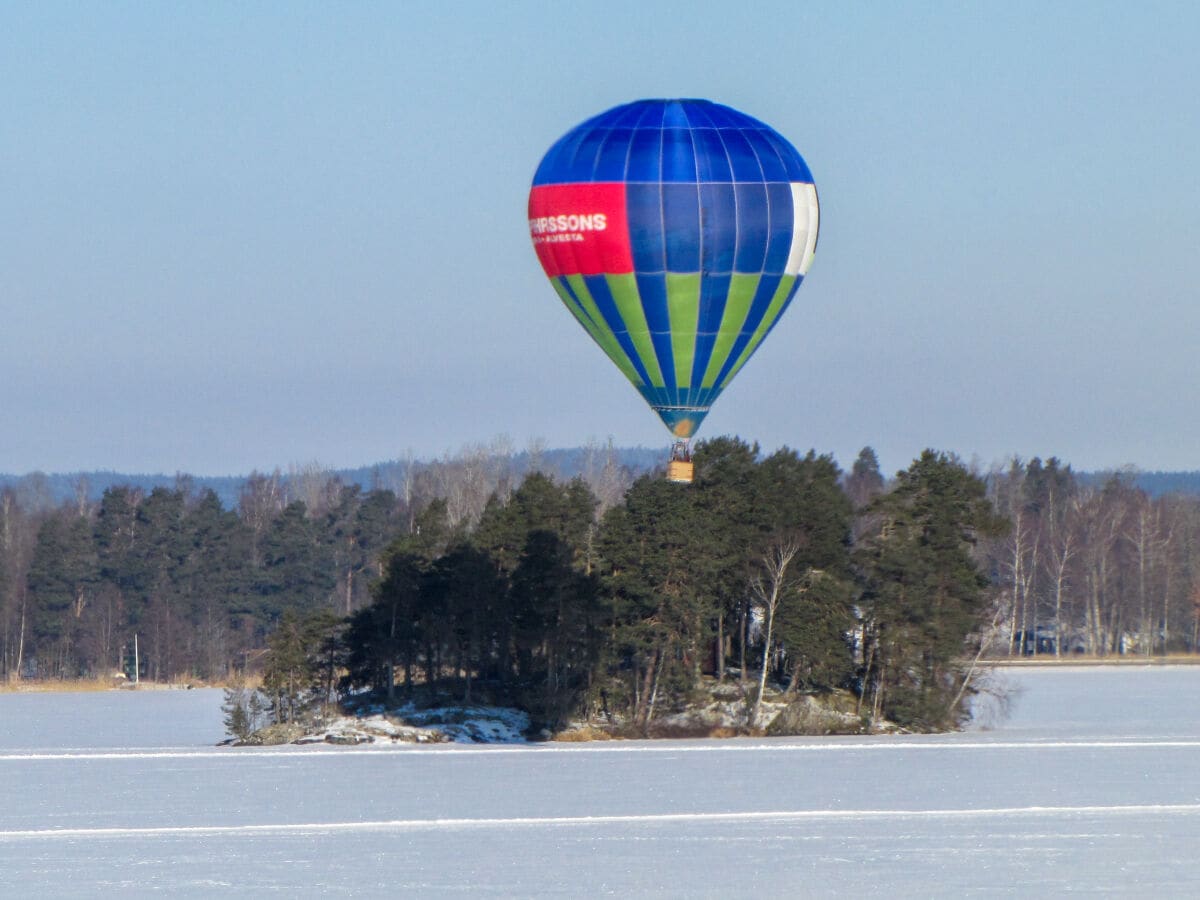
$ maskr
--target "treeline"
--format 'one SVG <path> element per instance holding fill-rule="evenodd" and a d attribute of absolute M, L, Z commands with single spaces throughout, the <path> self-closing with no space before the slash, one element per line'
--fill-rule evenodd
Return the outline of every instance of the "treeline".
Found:
<path fill-rule="evenodd" d="M 506 499 L 519 479 L 518 466 L 529 461 L 475 447 L 452 458 L 407 468 L 395 489 L 364 490 L 317 466 L 295 467 L 287 475 L 254 473 L 241 484 L 235 509 L 227 509 L 212 490 L 200 489 L 185 475 L 172 486 L 145 491 L 129 485 L 109 486 L 95 502 L 82 482 L 68 502 L 54 503 L 44 479 L 36 475 L 0 489 L 0 677 L 55 678 L 109 675 L 132 667 L 135 634 L 142 676 L 158 680 L 186 678 L 220 679 L 255 662 L 286 609 L 302 615 L 324 609 L 345 617 L 371 601 L 370 585 L 381 576 L 383 552 L 393 540 L 414 530 L 416 513 L 438 500 L 450 527 L 470 528 L 492 498 Z M 581 459 L 592 491 L 608 503 L 616 502 L 633 478 L 611 448 L 591 447 Z"/>
<path fill-rule="evenodd" d="M 4 524 L 15 523 L 15 535 L 6 548 L 3 666 L 8 673 L 45 678 L 109 675 L 129 666 L 137 634 L 141 675 L 158 681 L 184 677 L 221 678 L 263 642 L 284 610 L 312 611 L 334 607 L 347 611 L 365 602 L 367 582 L 378 575 L 378 554 L 398 529 L 403 509 L 391 492 L 362 493 L 357 487 L 340 489 L 327 505 L 313 508 L 301 500 L 286 500 L 269 478 L 251 480 L 238 512 L 224 510 L 213 492 L 192 495 L 183 490 L 159 488 L 146 495 L 129 488 L 109 488 L 97 506 L 61 508 L 31 518 L 11 506 L 3 507 Z"/>
<path fill-rule="evenodd" d="M 447 453 L 440 458 L 419 459 L 411 455 L 366 466 L 335 470 L 315 464 L 294 464 L 274 475 L 286 487 L 294 481 L 308 481 L 315 474 L 327 479 L 336 478 L 343 486 L 359 486 L 363 491 L 390 490 L 402 497 L 413 484 L 439 484 L 467 469 L 484 470 L 497 479 L 519 480 L 534 470 L 562 480 L 580 477 L 601 488 L 601 475 L 606 466 L 617 472 L 646 473 L 661 463 L 662 450 L 642 447 L 617 447 L 595 441 L 573 448 L 547 448 L 539 441 L 532 441 L 525 449 L 517 450 L 510 439 L 500 436 L 485 444 L 470 445 L 453 454 Z M 41 472 L 18 475 L 0 473 L 0 492 L 9 487 L 21 494 L 27 507 L 48 508 L 82 499 L 97 503 L 108 488 L 131 487 L 147 495 L 157 488 L 173 489 L 182 478 L 196 494 L 212 489 L 226 508 L 237 508 L 241 491 L 247 479 L 243 476 L 208 476 L 118 473 L 111 471 L 46 474 Z"/>
<path fill-rule="evenodd" d="M 710 679 L 737 682 L 753 707 L 768 681 L 791 693 L 846 688 L 857 694 L 861 714 L 926 729 L 954 723 L 970 690 L 968 674 L 977 655 L 1196 652 L 1200 621 L 1200 497 L 1150 496 L 1121 474 L 1089 485 L 1056 460 L 1014 461 L 1001 472 L 973 473 L 951 456 L 929 452 L 887 481 L 869 448 L 843 473 L 831 457 L 784 450 L 768 455 L 734 438 L 698 444 L 693 486 L 634 476 L 611 457 L 598 456 L 585 478 L 521 477 L 501 456 L 467 453 L 392 489 L 363 490 L 317 469 L 248 478 L 233 510 L 186 480 L 147 492 L 114 485 L 95 503 L 83 493 L 61 506 L 36 502 L 17 485 L 0 491 L 0 673 L 7 678 L 105 676 L 128 666 L 136 634 L 142 677 L 224 679 L 248 670 L 265 672 L 277 718 L 287 718 L 306 698 L 365 687 L 393 697 L 419 691 L 521 706 L 550 726 L 586 711 L 647 730 L 653 720 L 694 702 Z"/>
<path fill-rule="evenodd" d="M 1102 478 L 1080 478 L 1057 459 L 1013 460 L 1007 470 L 991 474 L 989 491 L 999 512 L 1011 520 L 1009 535 L 989 548 L 990 564 L 998 590 L 997 619 L 992 652 L 1003 655 L 1135 654 L 1195 653 L 1200 647 L 1200 498 L 1190 494 L 1152 495 L 1137 486 L 1135 473 L 1114 473 Z"/>

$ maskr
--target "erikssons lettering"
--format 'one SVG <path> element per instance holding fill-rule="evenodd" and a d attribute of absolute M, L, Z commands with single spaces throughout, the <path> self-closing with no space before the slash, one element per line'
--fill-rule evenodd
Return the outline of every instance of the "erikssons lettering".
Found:
<path fill-rule="evenodd" d="M 552 216 L 546 216 L 529 219 L 530 234 L 534 236 L 564 233 L 577 233 L 589 231 L 604 231 L 607 227 L 607 216 L 604 212 L 590 214 L 563 214 Z"/>

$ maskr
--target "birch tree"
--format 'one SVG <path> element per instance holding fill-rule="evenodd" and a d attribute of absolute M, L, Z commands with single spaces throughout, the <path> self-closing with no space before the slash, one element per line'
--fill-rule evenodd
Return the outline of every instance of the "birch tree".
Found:
<path fill-rule="evenodd" d="M 756 697 L 749 719 L 751 727 L 757 725 L 766 684 L 770 658 L 773 647 L 775 617 L 781 603 L 793 588 L 789 583 L 789 569 L 800 550 L 800 542 L 794 538 L 787 538 L 774 543 L 761 559 L 751 581 L 751 593 L 755 603 L 762 610 L 764 618 L 764 635 L 759 682 Z"/>

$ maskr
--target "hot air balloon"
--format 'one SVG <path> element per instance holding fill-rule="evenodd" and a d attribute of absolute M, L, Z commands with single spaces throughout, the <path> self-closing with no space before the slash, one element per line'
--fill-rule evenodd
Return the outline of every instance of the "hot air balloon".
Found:
<path fill-rule="evenodd" d="M 818 234 L 818 200 L 811 173 L 796 149 L 768 125 L 729 107 L 699 99 L 652 99 L 621 105 L 579 124 L 551 146 L 535 172 L 528 204 L 529 229 L 538 258 L 563 303 L 641 394 L 675 438 L 667 478 L 691 481 L 689 442 L 719 395 L 761 344 L 790 303 L 812 261 Z"/>

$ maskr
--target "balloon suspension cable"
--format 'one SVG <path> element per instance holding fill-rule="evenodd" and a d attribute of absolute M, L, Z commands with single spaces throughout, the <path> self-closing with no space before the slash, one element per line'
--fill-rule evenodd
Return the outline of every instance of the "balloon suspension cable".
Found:
<path fill-rule="evenodd" d="M 686 462 L 691 462 L 692 458 L 690 448 L 690 443 L 688 439 L 680 439 L 675 441 L 672 447 L 670 457 L 671 461 Z"/>

